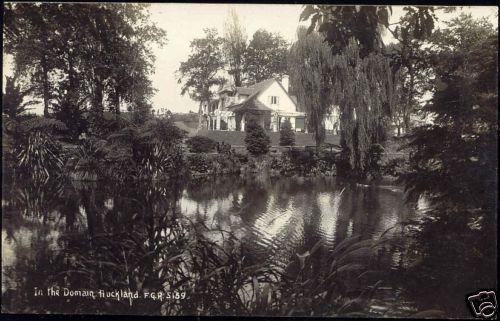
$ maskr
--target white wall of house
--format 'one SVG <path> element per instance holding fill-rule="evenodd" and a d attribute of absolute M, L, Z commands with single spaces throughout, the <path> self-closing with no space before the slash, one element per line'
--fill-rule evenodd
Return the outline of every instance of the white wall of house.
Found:
<path fill-rule="evenodd" d="M 274 81 L 269 87 L 259 94 L 258 98 L 256 99 L 268 107 L 274 110 L 284 111 L 291 112 L 296 112 L 296 107 L 293 101 L 289 97 L 288 95 L 283 89 L 277 81 Z M 270 97 L 274 96 L 278 97 L 278 104 L 271 104 Z"/>
<path fill-rule="evenodd" d="M 339 110 L 339 106 L 333 106 L 331 110 L 330 114 L 326 115 L 325 120 L 325 129 L 328 130 L 332 131 L 336 134 L 339 130 L 339 116 L 340 118 Z"/>

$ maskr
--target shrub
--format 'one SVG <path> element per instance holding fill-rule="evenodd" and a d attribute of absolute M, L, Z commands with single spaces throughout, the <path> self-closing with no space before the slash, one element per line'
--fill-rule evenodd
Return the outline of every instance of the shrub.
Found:
<path fill-rule="evenodd" d="M 231 145 L 224 142 L 219 142 L 221 143 L 217 143 L 217 152 L 221 154 L 230 154 L 231 152 Z"/>
<path fill-rule="evenodd" d="M 108 136 L 108 140 L 109 146 L 106 158 L 110 162 L 113 169 L 120 169 L 116 171 L 107 171 L 114 179 L 165 179 L 171 177 L 177 176 L 182 172 L 183 162 L 180 146 L 184 133 L 179 129 L 168 119 L 150 119 L 141 124 L 140 126 L 132 125 L 123 128 L 119 131 Z M 133 169 L 127 169 L 127 167 L 133 167 Z"/>
<path fill-rule="evenodd" d="M 188 155 L 187 157 L 187 161 L 188 167 L 191 172 L 202 174 L 208 174 L 211 167 L 211 164 L 206 154 L 194 154 L 192 155 Z"/>
<path fill-rule="evenodd" d="M 270 138 L 265 132 L 263 128 L 254 122 L 250 122 L 246 127 L 246 134 L 245 141 L 246 147 L 248 151 L 251 155 L 256 156 L 267 154 L 269 152 L 270 144 Z"/>
<path fill-rule="evenodd" d="M 215 148 L 217 144 L 215 141 L 207 137 L 203 136 L 196 136 L 189 138 L 186 142 L 186 143 L 189 147 L 189 151 L 196 153 L 205 153 L 214 151 Z"/>
<path fill-rule="evenodd" d="M 295 144 L 295 134 L 293 130 L 292 129 L 290 121 L 286 119 L 281 128 L 280 133 L 280 146 L 294 146 Z"/>

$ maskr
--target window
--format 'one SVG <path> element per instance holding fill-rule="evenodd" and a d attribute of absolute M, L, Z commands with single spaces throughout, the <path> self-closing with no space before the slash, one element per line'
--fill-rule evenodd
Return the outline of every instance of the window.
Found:
<path fill-rule="evenodd" d="M 279 97 L 277 96 L 269 96 L 270 100 L 270 103 L 274 105 L 280 104 L 279 103 Z"/>

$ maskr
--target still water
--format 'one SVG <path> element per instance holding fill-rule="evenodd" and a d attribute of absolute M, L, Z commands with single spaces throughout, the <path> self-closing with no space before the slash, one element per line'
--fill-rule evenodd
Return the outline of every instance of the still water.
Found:
<path fill-rule="evenodd" d="M 340 181 L 334 178 L 270 178 L 265 176 L 244 179 L 236 177 L 178 183 L 131 183 L 122 185 L 109 182 L 61 182 L 48 185 L 5 183 L 2 204 L 2 310 L 11 312 L 66 313 L 215 314 L 226 311 L 230 314 L 244 314 L 245 307 L 235 308 L 231 297 L 221 298 L 230 287 L 237 287 L 238 276 L 249 266 L 264 262 L 284 271 L 301 255 L 320 243 L 324 251 L 332 250 L 343 241 L 355 236 L 362 240 L 380 238 L 397 232 L 402 223 L 415 217 L 415 211 L 405 205 L 401 188 L 390 184 L 366 185 Z M 401 315 L 412 312 L 412 304 L 399 297 L 398 289 L 384 285 L 378 293 L 389 290 L 388 301 L 381 295 L 372 299 L 370 313 L 376 316 Z M 89 296 L 90 290 L 96 296 L 99 290 L 109 292 L 115 289 L 148 292 L 148 299 L 134 300 L 122 294 L 122 300 L 97 300 Z M 232 258 L 236 258 L 235 271 L 221 270 L 228 284 L 221 277 L 213 284 L 204 277 L 195 282 L 185 281 L 200 275 L 214 275 L 205 261 L 227 266 Z M 388 275 L 402 263 L 401 252 L 388 251 L 380 261 Z M 152 300 L 149 294 L 161 289 L 178 298 L 176 309 L 169 306 L 168 300 Z M 200 246 L 200 239 L 192 237 L 197 233 L 203 234 L 203 244 L 210 244 L 209 250 Z M 190 292 L 190 286 L 204 292 L 199 294 Z M 398 301 L 400 307 L 390 306 L 389 300 Z M 191 254 L 190 265 L 185 264 L 186 254 Z M 179 251 L 197 247 L 196 253 Z M 224 306 L 217 306 L 218 300 L 226 302 Z M 211 292 L 220 297 L 208 298 Z M 58 296 L 51 290 L 60 289 Z"/>

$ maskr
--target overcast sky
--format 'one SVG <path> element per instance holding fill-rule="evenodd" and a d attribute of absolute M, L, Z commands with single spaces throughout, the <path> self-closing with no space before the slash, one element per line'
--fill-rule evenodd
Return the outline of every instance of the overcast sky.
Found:
<path fill-rule="evenodd" d="M 156 56 L 155 73 L 152 77 L 153 86 L 158 90 L 152 100 L 155 109 L 166 108 L 175 112 L 187 112 L 191 110 L 196 111 L 198 104 L 190 99 L 187 95 L 183 97 L 180 93 L 180 86 L 177 82 L 175 72 L 179 68 L 180 62 L 186 60 L 189 54 L 189 44 L 192 39 L 202 36 L 204 28 L 216 28 L 222 36 L 223 30 L 223 24 L 231 7 L 235 10 L 250 39 L 255 31 L 262 28 L 272 32 L 278 32 L 290 43 L 296 39 L 296 30 L 299 24 L 299 16 L 303 5 L 242 4 L 203 4 L 157 3 L 150 6 L 151 18 L 156 24 L 167 32 L 168 43 L 162 48 L 153 48 Z M 471 12 L 474 17 L 487 17 L 497 27 L 497 17 L 498 11 L 497 7 L 466 7 L 462 11 Z M 403 11 L 401 6 L 393 6 L 393 14 L 391 18 L 391 23 L 397 21 Z M 9 74 L 9 59 L 4 60 L 4 73 Z M 459 13 L 440 16 L 440 20 L 448 20 Z M 390 41 L 390 37 L 387 33 L 385 37 L 386 42 Z M 41 112 L 41 106 L 33 111 Z"/>

